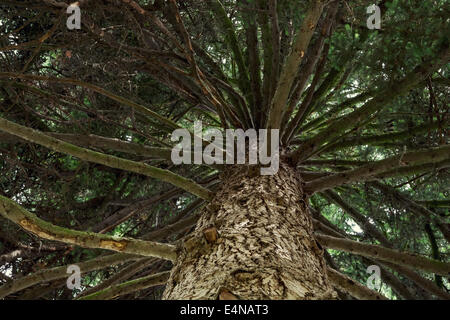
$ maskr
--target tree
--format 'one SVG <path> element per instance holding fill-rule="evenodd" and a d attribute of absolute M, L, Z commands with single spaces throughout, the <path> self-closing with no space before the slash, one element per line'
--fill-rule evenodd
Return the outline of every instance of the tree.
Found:
<path fill-rule="evenodd" d="M 0 297 L 10 299 L 64 298 L 91 299 L 136 298 L 199 299 L 448 299 L 450 225 L 448 219 L 448 171 L 450 155 L 448 140 L 448 62 L 449 58 L 448 11 L 444 1 L 380 1 L 381 30 L 367 28 L 369 1 L 210 0 L 200 1 L 137 1 L 127 0 L 79 1 L 82 29 L 69 30 L 66 26 L 68 1 L 4 1 L 0 6 L 1 57 L 0 84 L 0 216 Z M 172 131 L 185 128 L 195 136 L 194 121 L 201 121 L 205 129 L 279 129 L 281 158 L 276 175 L 260 175 L 261 165 L 172 164 Z M 74 291 L 65 288 L 68 265 L 77 264 L 84 276 L 82 288 Z M 384 285 L 376 291 L 367 287 L 367 266 L 378 265 Z"/>

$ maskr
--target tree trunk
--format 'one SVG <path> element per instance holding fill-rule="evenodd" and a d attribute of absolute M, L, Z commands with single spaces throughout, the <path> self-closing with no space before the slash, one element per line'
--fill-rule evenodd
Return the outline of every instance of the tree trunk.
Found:
<path fill-rule="evenodd" d="M 323 251 L 314 238 L 312 220 L 306 204 L 307 199 L 302 190 L 302 181 L 294 169 L 281 162 L 278 174 L 271 176 L 259 176 L 259 169 L 243 166 L 230 167 L 224 175 L 222 187 L 209 205 L 205 208 L 193 234 L 180 245 L 178 258 L 173 268 L 163 296 L 164 299 L 334 299 L 337 295 L 328 281 Z"/>

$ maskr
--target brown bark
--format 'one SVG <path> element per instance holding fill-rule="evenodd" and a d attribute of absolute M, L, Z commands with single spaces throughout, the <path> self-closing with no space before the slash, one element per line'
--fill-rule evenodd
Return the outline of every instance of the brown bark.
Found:
<path fill-rule="evenodd" d="M 227 299 L 233 297 L 239 299 L 335 299 L 336 294 L 328 280 L 323 251 L 314 238 L 312 221 L 302 189 L 302 181 L 293 169 L 282 163 L 279 172 L 273 176 L 256 176 L 242 167 L 229 168 L 223 178 L 222 188 L 203 212 L 192 235 L 179 246 L 179 254 L 171 273 L 163 298 L 168 299 Z"/>

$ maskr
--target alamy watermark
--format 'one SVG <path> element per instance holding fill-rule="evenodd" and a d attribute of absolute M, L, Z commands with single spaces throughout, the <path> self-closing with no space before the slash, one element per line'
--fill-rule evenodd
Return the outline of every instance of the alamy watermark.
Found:
<path fill-rule="evenodd" d="M 71 274 L 68 278 L 66 282 L 67 286 L 67 288 L 71 290 L 76 289 L 81 289 L 81 271 L 79 266 L 77 265 L 69 265 L 67 269 L 66 273 Z"/>
<path fill-rule="evenodd" d="M 381 11 L 380 7 L 374 4 L 366 8 L 367 15 L 368 14 L 372 14 L 368 17 L 367 22 L 367 28 L 371 30 L 376 29 L 381 29 Z"/>
<path fill-rule="evenodd" d="M 78 2 L 74 2 L 68 6 L 66 12 L 70 15 L 66 21 L 66 25 L 69 30 L 81 29 L 81 10 Z M 366 24 L 368 28 L 372 30 L 375 29 L 381 29 L 381 10 L 379 6 L 374 4 L 367 7 L 366 12 L 370 15 L 367 20 Z"/>
<path fill-rule="evenodd" d="M 66 25 L 69 30 L 80 29 L 81 29 L 81 11 L 78 2 L 75 2 L 68 6 L 66 12 L 68 14 L 70 14 L 66 22 Z"/>
<path fill-rule="evenodd" d="M 67 18 L 66 25 L 69 30 L 81 29 L 81 10 L 78 2 L 74 2 L 67 7 L 66 13 L 71 15 Z M 381 8 L 377 5 L 373 4 L 373 5 L 368 6 L 366 10 L 367 14 L 371 14 L 368 18 L 366 23 L 367 27 L 371 30 L 376 29 L 381 29 Z"/>
<path fill-rule="evenodd" d="M 367 268 L 366 272 L 371 274 L 368 278 L 366 283 L 367 287 L 373 290 L 380 290 L 381 286 L 381 271 L 379 266 L 377 265 L 371 265 Z"/>
<path fill-rule="evenodd" d="M 202 124 L 199 120 L 194 123 L 193 145 L 192 142 L 192 134 L 186 129 L 177 129 L 172 133 L 171 140 L 177 142 L 182 139 L 172 150 L 171 159 L 174 164 L 192 164 L 192 158 L 194 164 L 238 164 L 261 165 L 260 171 L 261 175 L 273 175 L 277 173 L 279 168 L 279 129 L 273 129 L 269 130 L 265 129 L 249 129 L 245 131 L 241 129 L 225 129 L 225 140 L 222 131 L 212 128 L 203 133 Z M 224 148 L 224 139 L 226 147 Z"/>
<path fill-rule="evenodd" d="M 234 130 L 230 129 L 225 130 L 226 142 L 226 149 L 224 150 L 224 139 L 221 131 L 217 129 L 209 129 L 203 135 L 201 122 L 196 121 L 194 127 L 194 147 L 192 152 L 191 133 L 186 129 L 178 129 L 173 132 L 171 137 L 172 141 L 177 141 L 181 139 L 183 140 L 172 149 L 171 158 L 174 164 L 192 164 L 192 154 L 194 159 L 193 164 L 229 164 L 270 165 L 269 167 L 261 167 L 260 170 L 261 175 L 273 175 L 277 173 L 279 168 L 279 129 L 259 129 L 258 133 L 255 129 L 249 129 L 245 131 L 241 129 Z M 66 25 L 69 30 L 81 29 L 81 10 L 78 2 L 74 2 L 67 7 L 67 14 L 71 14 L 66 21 Z M 371 14 L 367 20 L 367 27 L 372 30 L 375 29 L 381 29 L 381 12 L 380 7 L 375 4 L 367 7 L 367 13 Z M 212 142 L 202 150 L 205 140 Z M 246 143 L 247 139 L 249 142 L 248 149 Z M 267 136 L 270 132 L 270 138 Z M 248 163 L 246 160 L 248 154 Z"/>

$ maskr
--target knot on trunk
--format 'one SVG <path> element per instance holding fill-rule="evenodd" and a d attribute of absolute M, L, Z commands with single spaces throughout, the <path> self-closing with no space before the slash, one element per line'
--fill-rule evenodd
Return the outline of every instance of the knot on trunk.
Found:
<path fill-rule="evenodd" d="M 188 236 L 182 243 L 182 251 L 189 256 L 195 258 L 207 253 L 210 252 L 213 245 L 221 242 L 216 227 L 210 226 L 200 231 L 202 232 L 197 231 Z"/>

